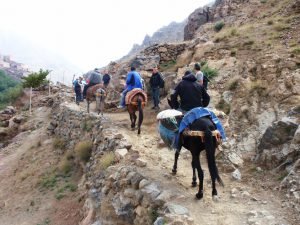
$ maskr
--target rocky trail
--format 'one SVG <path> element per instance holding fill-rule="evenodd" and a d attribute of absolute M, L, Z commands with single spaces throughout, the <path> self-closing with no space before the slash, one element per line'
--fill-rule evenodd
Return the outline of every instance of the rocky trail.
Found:
<path fill-rule="evenodd" d="M 120 127 L 119 130 L 132 145 L 132 149 L 138 151 L 140 156 L 147 165 L 141 169 L 142 173 L 156 181 L 166 189 L 170 191 L 170 195 L 173 195 L 170 201 L 179 204 L 187 208 L 191 217 L 195 224 L 220 225 L 230 224 L 234 225 L 247 224 L 289 224 L 289 212 L 285 212 L 281 208 L 282 199 L 279 193 L 275 191 L 264 190 L 259 186 L 260 180 L 237 181 L 232 179 L 231 173 L 219 172 L 225 184 L 224 188 L 217 186 L 219 194 L 219 201 L 216 202 L 212 200 L 211 191 L 211 182 L 204 152 L 201 155 L 201 164 L 205 174 L 204 189 L 204 198 L 199 201 L 194 198 L 198 188 L 191 188 L 191 180 L 192 176 L 190 152 L 184 149 L 179 159 L 179 165 L 177 175 L 171 175 L 174 157 L 174 152 L 166 147 L 160 142 L 160 138 L 156 128 L 156 113 L 151 112 L 146 112 L 146 114 L 141 136 L 137 136 L 136 131 L 129 131 L 129 120 L 127 112 L 106 115 L 112 122 L 112 126 Z M 251 176 L 251 174 L 244 175 L 242 171 L 243 176 Z"/>
<path fill-rule="evenodd" d="M 211 194 L 211 183 L 204 154 L 201 154 L 201 163 L 205 173 L 204 192 L 204 198 L 200 201 L 195 199 L 196 188 L 191 187 L 192 172 L 190 163 L 191 159 L 190 153 L 184 148 L 179 159 L 178 171 L 176 176 L 171 175 L 174 156 L 174 152 L 166 147 L 160 140 L 156 127 L 156 113 L 147 108 L 145 112 L 145 117 L 142 129 L 142 133 L 139 137 L 136 131 L 131 131 L 127 112 L 105 113 L 103 118 L 98 117 L 102 122 L 104 126 L 120 134 L 132 146 L 128 154 L 138 153 L 136 166 L 139 173 L 152 180 L 162 189 L 168 202 L 180 207 L 173 210 L 180 214 L 185 214 L 189 221 L 195 224 L 218 225 L 262 224 L 278 225 L 297 224 L 292 217 L 293 213 L 281 207 L 284 202 L 284 198 L 272 185 L 272 179 L 268 187 L 261 184 L 261 180 L 267 177 L 257 176 L 254 170 L 241 169 L 242 177 L 240 181 L 233 179 L 231 173 L 222 168 L 221 161 L 218 162 L 220 174 L 225 184 L 224 188 L 217 186 L 219 197 L 219 201 L 213 201 Z M 63 198 L 59 199 L 57 190 L 69 182 L 75 184 L 79 182 L 79 178 L 61 178 L 55 179 L 52 190 L 51 185 L 47 186 L 54 168 L 61 158 L 59 152 L 52 150 L 53 140 L 46 135 L 46 128 L 49 123 L 50 108 L 45 107 L 36 108 L 33 115 L 27 123 L 35 127 L 29 132 L 24 132 L 15 137 L 13 142 L 0 151 L 0 224 L 7 225 L 16 224 L 52 224 L 57 225 L 78 224 L 82 219 L 80 212 L 83 203 L 79 201 L 80 194 L 77 192 L 64 193 Z M 73 103 L 66 103 L 71 110 L 85 112 L 84 103 L 80 107 Z M 118 164 L 127 165 L 131 163 L 122 159 Z M 41 186 L 41 181 L 45 181 L 46 176 L 46 186 Z"/>

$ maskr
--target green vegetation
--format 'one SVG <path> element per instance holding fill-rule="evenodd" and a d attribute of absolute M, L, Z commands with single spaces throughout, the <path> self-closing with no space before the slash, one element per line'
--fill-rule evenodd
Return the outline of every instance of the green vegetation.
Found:
<path fill-rule="evenodd" d="M 92 150 L 93 144 L 91 141 L 82 141 L 78 143 L 77 143 L 75 147 L 75 153 L 78 158 L 82 161 L 87 163 L 90 158 Z"/>
<path fill-rule="evenodd" d="M 49 220 L 51 219 L 47 218 L 41 223 L 37 224 L 38 225 L 49 225 L 51 221 Z"/>
<path fill-rule="evenodd" d="M 59 200 L 63 198 L 64 196 L 65 198 L 65 192 L 68 191 L 73 192 L 77 191 L 77 186 L 75 184 L 71 183 L 67 183 L 66 185 L 58 189 L 55 195 L 56 199 Z"/>
<path fill-rule="evenodd" d="M 207 63 L 205 62 L 203 66 L 201 67 L 201 71 L 206 75 L 208 79 L 211 79 L 217 76 L 218 74 L 218 70 L 213 68 L 209 67 Z"/>
<path fill-rule="evenodd" d="M 39 72 L 34 72 L 30 74 L 26 77 L 23 77 L 23 87 L 26 88 L 37 88 L 41 86 L 42 85 L 47 83 L 46 79 L 47 75 L 52 71 L 46 70 L 45 71 L 41 69 L 40 68 Z"/>
<path fill-rule="evenodd" d="M 149 216 L 151 221 L 151 224 L 153 224 L 159 216 L 159 214 L 157 208 L 151 208 L 149 212 Z"/>
<path fill-rule="evenodd" d="M 267 0 L 260 0 L 260 1 L 262 4 L 267 3 Z"/>
<path fill-rule="evenodd" d="M 52 190 L 56 187 L 57 181 L 57 176 L 54 174 L 45 174 L 41 179 L 38 184 L 39 184 L 39 186 L 43 189 L 48 189 Z"/>
<path fill-rule="evenodd" d="M 217 33 L 218 32 L 224 27 L 225 23 L 223 21 L 219 21 L 214 25 L 214 29 Z"/>
<path fill-rule="evenodd" d="M 92 130 L 92 124 L 93 126 L 92 121 L 86 120 L 83 122 L 82 128 L 83 130 L 88 132 Z"/>
<path fill-rule="evenodd" d="M 22 85 L 21 87 L 20 83 L 12 79 L 10 76 L 6 75 L 4 71 L 0 70 L 0 109 L 2 109 L 6 107 L 8 105 L 12 103 L 19 97 L 20 97 L 23 92 Z"/>
<path fill-rule="evenodd" d="M 100 167 L 102 170 L 106 170 L 109 166 L 113 165 L 115 161 L 115 154 L 112 152 L 107 152 L 101 157 L 100 162 Z"/>
<path fill-rule="evenodd" d="M 294 48 L 292 51 L 293 54 L 299 55 L 300 53 L 300 48 Z"/>

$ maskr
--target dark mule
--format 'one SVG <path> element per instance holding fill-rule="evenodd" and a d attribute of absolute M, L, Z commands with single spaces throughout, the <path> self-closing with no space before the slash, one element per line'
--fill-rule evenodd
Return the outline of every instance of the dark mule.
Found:
<path fill-rule="evenodd" d="M 144 95 L 140 93 L 137 93 L 131 100 L 127 106 L 128 114 L 129 112 L 131 123 L 131 127 L 133 131 L 135 128 L 136 121 L 137 117 L 135 113 L 137 112 L 135 111 L 139 111 L 138 124 L 138 133 L 139 135 L 141 131 L 141 127 L 143 120 L 143 109 L 146 103 L 145 100 Z"/>
<path fill-rule="evenodd" d="M 104 106 L 104 102 L 106 93 L 104 89 L 102 84 L 99 84 L 92 86 L 87 89 L 86 99 L 87 103 L 87 111 L 89 114 L 90 102 L 94 100 L 103 101 L 101 102 L 96 102 L 96 106 L 100 106 L 97 108 L 98 115 L 101 111 L 103 115 L 103 108 L 99 107 L 102 105 Z"/>
<path fill-rule="evenodd" d="M 203 184 L 204 174 L 200 162 L 200 152 L 206 149 L 206 156 L 209 170 L 212 182 L 212 193 L 213 197 L 217 196 L 216 181 L 223 186 L 224 186 L 223 182 L 220 177 L 218 171 L 215 160 L 215 153 L 217 145 L 217 137 L 213 136 L 213 131 L 217 130 L 214 124 L 209 117 L 201 117 L 192 123 L 189 127 L 190 131 L 184 131 L 180 136 L 180 141 L 182 142 L 182 146 L 189 150 L 192 155 L 192 163 L 191 163 L 193 171 L 192 186 L 197 186 L 196 177 L 196 170 L 197 170 L 199 182 L 199 189 L 196 195 L 197 199 L 201 199 L 203 196 Z M 172 171 L 174 175 L 177 171 L 177 163 L 180 151 L 175 151 L 175 159 Z M 215 132 L 214 135 L 218 135 Z M 196 132 L 201 131 L 203 132 Z"/>
<path fill-rule="evenodd" d="M 206 149 L 206 154 L 208 166 L 212 182 L 212 193 L 213 197 L 217 196 L 216 183 L 216 179 L 220 185 L 224 186 L 223 182 L 219 175 L 215 160 L 215 154 L 216 148 L 220 139 L 220 133 L 216 130 L 216 126 L 213 122 L 210 117 L 201 117 L 190 124 L 189 128 L 182 132 L 179 138 L 179 143 L 184 147 L 190 151 L 192 155 L 192 163 L 191 163 L 193 171 L 192 185 L 194 188 L 197 184 L 196 179 L 196 170 L 197 170 L 199 182 L 199 189 L 196 195 L 197 199 L 201 199 L 203 196 L 203 184 L 204 174 L 200 162 L 200 152 Z M 180 152 L 180 150 L 175 152 L 175 158 L 172 173 L 175 174 L 177 173 L 177 163 Z M 176 120 L 177 124 L 176 127 L 179 127 L 181 120 L 178 116 Z M 162 125 L 167 122 L 167 120 L 161 120 Z M 167 99 L 170 106 L 173 108 L 170 100 Z M 165 127 L 169 127 L 167 123 Z"/>

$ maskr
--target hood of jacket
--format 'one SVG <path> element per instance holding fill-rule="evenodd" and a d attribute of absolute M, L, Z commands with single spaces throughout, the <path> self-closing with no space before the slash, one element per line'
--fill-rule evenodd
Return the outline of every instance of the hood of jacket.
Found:
<path fill-rule="evenodd" d="M 197 80 L 194 74 L 192 73 L 188 74 L 184 76 L 183 76 L 182 80 L 184 80 L 188 81 L 193 82 Z"/>

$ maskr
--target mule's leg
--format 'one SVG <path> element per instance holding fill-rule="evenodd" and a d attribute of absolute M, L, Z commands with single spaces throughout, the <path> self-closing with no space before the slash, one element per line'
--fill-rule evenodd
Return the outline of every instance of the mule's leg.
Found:
<path fill-rule="evenodd" d="M 175 155 L 174 163 L 172 171 L 172 173 L 174 176 L 177 172 L 177 163 L 180 152 L 179 150 L 176 150 Z"/>
<path fill-rule="evenodd" d="M 90 105 L 89 100 L 87 100 L 87 111 L 89 114 L 89 107 Z"/>
<path fill-rule="evenodd" d="M 194 161 L 192 160 L 191 164 L 193 172 L 192 183 L 192 187 L 196 187 L 197 185 L 196 170 Z"/>
<path fill-rule="evenodd" d="M 133 131 L 134 127 L 134 118 L 132 113 L 129 113 L 131 124 L 131 128 Z"/>
<path fill-rule="evenodd" d="M 197 195 L 196 193 L 196 198 L 200 200 L 201 199 L 203 198 L 203 185 L 204 175 L 203 171 L 201 167 L 200 160 L 199 155 L 200 157 L 200 151 L 199 151 L 195 149 L 190 151 L 192 152 L 192 155 L 193 161 L 198 173 L 199 183 L 199 189 Z"/>
<path fill-rule="evenodd" d="M 215 157 L 215 152 L 216 146 L 213 140 L 213 138 L 210 130 L 206 130 L 205 133 L 205 145 L 206 153 L 208 164 L 210 174 L 212 182 L 212 195 L 215 196 L 219 193 L 217 193 L 216 185 L 216 181 L 219 176 L 218 174 L 218 170 L 216 166 Z"/>
<path fill-rule="evenodd" d="M 132 114 L 133 116 L 133 128 L 135 128 L 137 116 L 136 117 L 135 110 Z"/>

